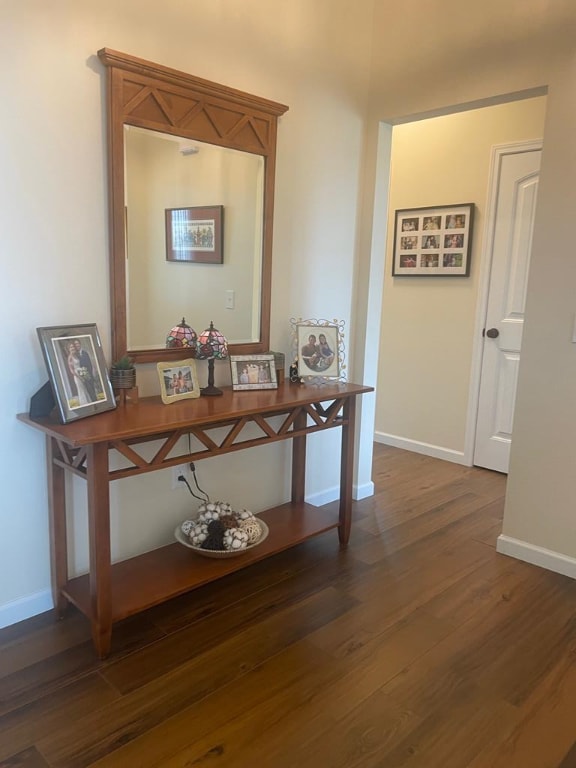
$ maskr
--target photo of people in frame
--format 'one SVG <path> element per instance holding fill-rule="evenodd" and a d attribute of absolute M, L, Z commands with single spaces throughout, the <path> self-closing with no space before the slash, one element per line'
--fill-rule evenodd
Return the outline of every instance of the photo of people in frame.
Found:
<path fill-rule="evenodd" d="M 158 362 L 156 366 L 160 387 L 160 396 L 164 405 L 176 403 L 181 400 L 193 399 L 200 398 L 201 392 L 196 371 L 196 360 L 192 358 L 176 361 Z"/>
<path fill-rule="evenodd" d="M 422 256 L 421 261 L 421 268 L 433 268 L 439 266 L 439 254 L 428 254 Z"/>
<path fill-rule="evenodd" d="M 163 372 L 164 383 L 167 396 L 172 396 L 190 393 L 194 391 L 194 383 L 191 368 L 188 366 L 176 366 L 172 368 L 165 368 Z"/>
<path fill-rule="evenodd" d="M 411 218 L 406 218 L 402 220 L 401 228 L 403 232 L 414 231 L 418 230 L 419 222 L 418 217 L 409 217 Z"/>
<path fill-rule="evenodd" d="M 79 335 L 72 337 L 60 337 L 52 339 L 53 348 L 60 372 L 68 406 L 71 411 L 106 399 L 102 377 L 99 369 L 91 335 Z"/>
<path fill-rule="evenodd" d="M 418 244 L 418 236 L 404 236 L 406 237 L 401 237 L 401 241 L 400 246 L 402 250 L 412 250 L 417 248 Z"/>
<path fill-rule="evenodd" d="M 254 385 L 271 383 L 272 376 L 271 371 L 270 361 L 244 361 L 235 363 L 237 371 L 237 379 L 240 384 L 252 384 Z"/>
<path fill-rule="evenodd" d="M 400 255 L 400 267 L 405 268 L 415 268 L 417 265 L 417 261 L 416 256 L 410 255 Z"/>
<path fill-rule="evenodd" d="M 183 250 L 214 251 L 215 235 L 215 223 L 214 219 L 210 219 L 190 221 L 181 221 L 175 218 L 172 223 L 172 240 L 174 251 Z"/>
<path fill-rule="evenodd" d="M 463 254 L 461 253 L 457 254 L 453 253 L 449 253 L 443 255 L 443 267 L 452 268 L 458 268 L 462 267 L 463 263 Z"/>
<path fill-rule="evenodd" d="M 269 353 L 261 355 L 230 355 L 230 362 L 232 377 L 233 390 L 268 389 L 274 389 L 278 387 L 276 374 L 275 359 L 273 353 Z"/>
<path fill-rule="evenodd" d="M 338 326 L 318 324 L 318 326 L 308 325 L 299 325 L 297 331 L 299 370 L 301 375 L 334 377 L 339 375 L 338 344 Z"/>
<path fill-rule="evenodd" d="M 435 235 L 430 235 L 422 237 L 422 249 L 438 249 L 440 246 L 440 237 Z"/>
<path fill-rule="evenodd" d="M 427 231 L 432 230 L 439 230 L 441 227 L 441 216 L 425 216 L 423 219 L 423 229 Z"/>
<path fill-rule="evenodd" d="M 465 227 L 466 218 L 465 214 L 451 214 L 446 217 L 446 229 L 460 229 Z"/>
<path fill-rule="evenodd" d="M 444 248 L 462 248 L 464 243 L 464 234 L 452 234 L 450 235 L 445 235 L 444 240 Z"/>

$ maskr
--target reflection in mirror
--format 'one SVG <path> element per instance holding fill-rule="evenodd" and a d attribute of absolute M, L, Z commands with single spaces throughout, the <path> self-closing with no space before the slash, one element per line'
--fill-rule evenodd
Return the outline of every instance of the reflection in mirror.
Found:
<path fill-rule="evenodd" d="M 258 342 L 260 335 L 260 298 L 261 294 L 264 178 L 264 160 L 262 156 L 132 126 L 124 125 L 126 230 L 127 237 L 126 274 L 127 341 L 130 350 L 165 348 L 167 332 L 183 317 L 199 332 L 213 319 L 232 343 Z M 165 209 L 223 205 L 223 264 L 167 261 Z"/>

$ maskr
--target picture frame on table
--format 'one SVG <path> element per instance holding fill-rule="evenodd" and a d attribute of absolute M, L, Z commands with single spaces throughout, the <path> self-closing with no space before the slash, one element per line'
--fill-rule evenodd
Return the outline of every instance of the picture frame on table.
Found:
<path fill-rule="evenodd" d="M 220 205 L 165 209 L 166 241 L 166 260 L 172 262 L 184 262 L 210 264 L 223 264 L 223 235 L 224 207 Z"/>
<path fill-rule="evenodd" d="M 196 362 L 194 358 L 167 362 L 160 362 L 156 365 L 159 378 L 161 394 L 161 398 L 164 404 L 169 404 L 183 399 L 196 398 L 200 397 L 200 388 L 197 375 Z"/>
<path fill-rule="evenodd" d="M 250 355 L 230 355 L 230 362 L 232 381 L 232 387 L 234 391 L 269 389 L 276 389 L 278 386 L 275 363 L 275 358 L 274 354 L 254 354 Z"/>
<path fill-rule="evenodd" d="M 473 203 L 405 209 L 395 210 L 394 244 L 392 268 L 392 276 L 453 277 L 457 276 L 468 277 L 470 273 L 474 211 L 475 207 Z"/>
<path fill-rule="evenodd" d="M 100 338 L 96 323 L 37 327 L 37 331 L 54 398 L 62 423 L 70 422 L 116 408 L 117 404 L 109 378 Z"/>
<path fill-rule="evenodd" d="M 341 350 L 343 346 L 340 337 L 340 328 L 338 323 L 332 324 L 315 320 L 296 323 L 297 356 L 299 363 L 299 377 L 341 378 L 342 357 Z"/>

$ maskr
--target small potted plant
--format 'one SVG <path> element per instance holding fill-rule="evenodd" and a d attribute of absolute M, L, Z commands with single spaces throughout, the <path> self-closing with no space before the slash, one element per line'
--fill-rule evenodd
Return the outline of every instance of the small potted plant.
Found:
<path fill-rule="evenodd" d="M 135 387 L 136 383 L 136 370 L 131 358 L 127 355 L 124 355 L 112 364 L 110 370 L 110 380 L 114 390 L 131 389 Z"/>

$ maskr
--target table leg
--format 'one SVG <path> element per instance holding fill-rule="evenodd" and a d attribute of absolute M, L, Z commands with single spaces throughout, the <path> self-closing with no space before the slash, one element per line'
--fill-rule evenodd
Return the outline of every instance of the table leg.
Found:
<path fill-rule="evenodd" d="M 306 435 L 294 437 L 292 441 L 292 492 L 291 499 L 292 503 L 303 503 L 305 495 L 306 452 Z M 297 416 L 294 421 L 294 430 L 305 429 L 307 421 L 307 414 L 303 409 Z"/>
<path fill-rule="evenodd" d="M 111 558 L 108 462 L 108 447 L 106 443 L 96 443 L 87 448 L 87 478 L 89 537 L 91 617 L 93 641 L 100 659 L 104 657 L 110 652 L 112 625 Z"/>
<path fill-rule="evenodd" d="M 349 540 L 351 528 L 352 488 L 353 479 L 355 420 L 355 410 L 356 404 L 355 397 L 350 397 L 345 400 L 343 408 L 343 417 L 344 423 L 342 427 L 341 460 L 339 516 L 339 540 L 342 548 L 346 547 Z"/>
<path fill-rule="evenodd" d="M 54 462 L 55 456 L 60 454 L 56 440 L 47 435 L 46 442 L 50 537 L 51 559 L 51 579 L 53 600 L 56 613 L 58 618 L 62 618 L 68 603 L 62 592 L 68 580 L 68 558 L 66 524 L 65 470 Z"/>

